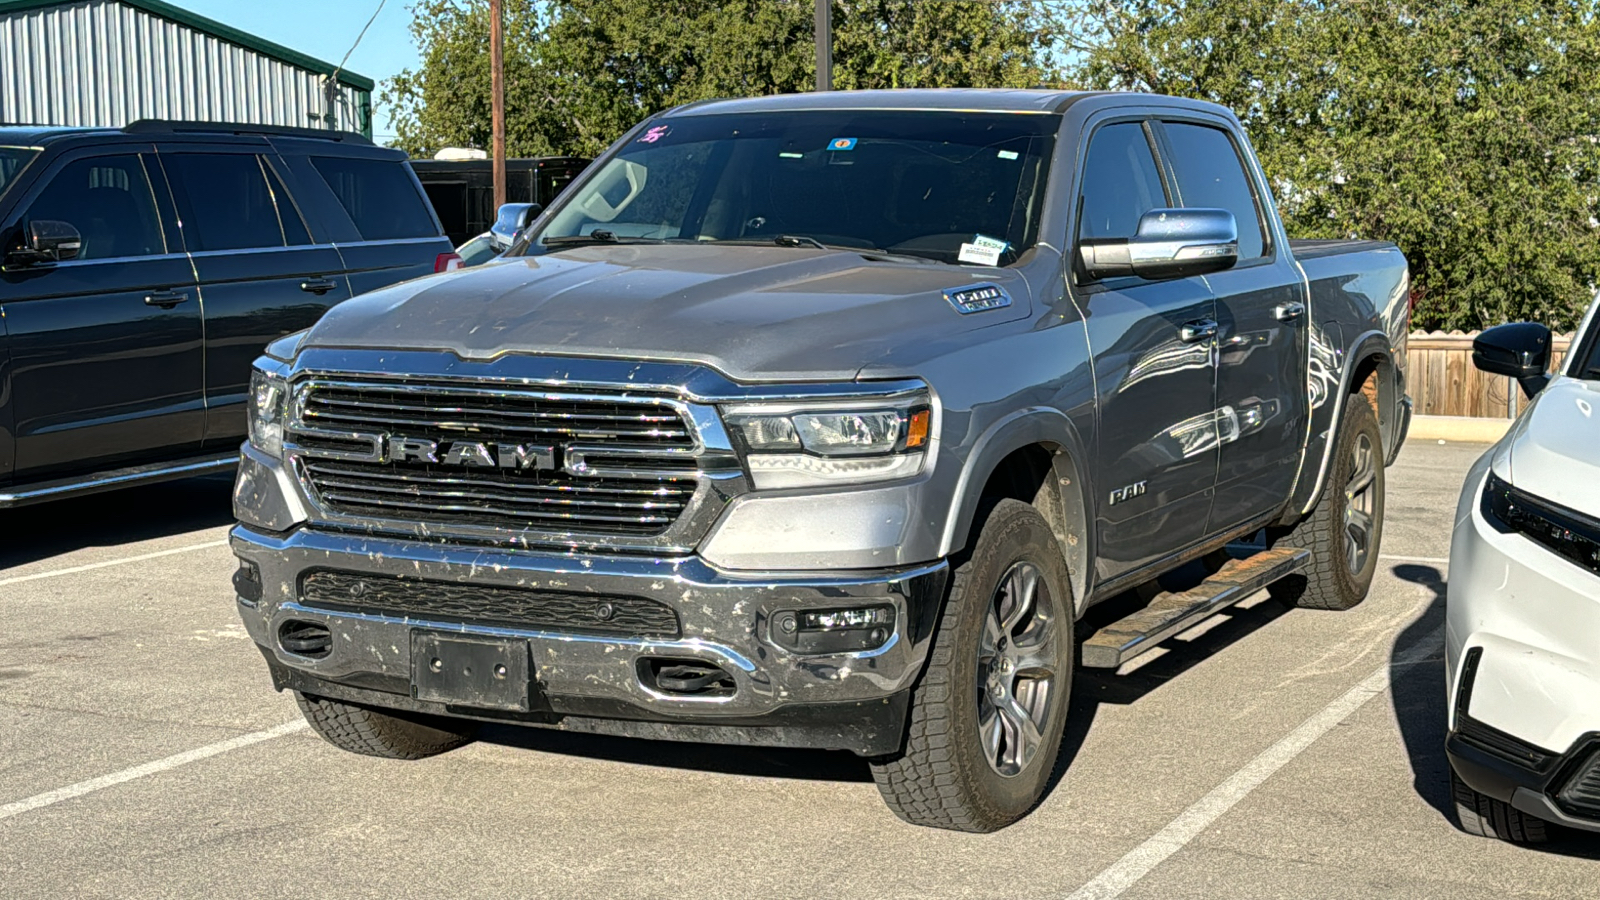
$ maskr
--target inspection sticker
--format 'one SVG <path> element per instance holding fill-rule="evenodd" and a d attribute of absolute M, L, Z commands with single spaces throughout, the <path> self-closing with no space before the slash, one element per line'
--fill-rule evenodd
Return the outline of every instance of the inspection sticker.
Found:
<path fill-rule="evenodd" d="M 672 129 L 669 125 L 659 125 L 648 129 L 645 134 L 638 138 L 636 142 L 641 143 L 652 144 L 657 142 L 668 135 Z"/>
<path fill-rule="evenodd" d="M 964 263 L 973 263 L 988 266 L 994 266 L 998 265 L 1002 248 L 989 246 L 984 246 L 972 243 L 962 243 L 958 256 L 958 261 Z"/>
<path fill-rule="evenodd" d="M 838 137 L 831 140 L 826 148 L 830 151 L 849 151 L 855 149 L 858 139 L 853 137 Z"/>
<path fill-rule="evenodd" d="M 998 158 L 1006 160 L 1015 160 L 1019 157 L 1019 153 L 1017 151 L 1009 150 L 1000 150 L 998 153 Z"/>

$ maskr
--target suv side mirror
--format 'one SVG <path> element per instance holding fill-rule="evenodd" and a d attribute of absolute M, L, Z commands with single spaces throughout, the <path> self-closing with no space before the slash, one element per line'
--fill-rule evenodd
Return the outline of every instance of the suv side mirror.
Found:
<path fill-rule="evenodd" d="M 7 256 L 7 263 L 20 267 L 74 260 L 81 251 L 82 240 L 80 234 L 75 227 L 66 222 L 54 220 L 34 220 L 26 226 L 24 246 L 12 250 Z"/>
<path fill-rule="evenodd" d="M 1131 275 L 1152 279 L 1184 277 L 1209 273 L 1232 267 L 1238 260 L 1238 234 L 1236 219 L 1229 210 L 1196 208 L 1186 209 L 1158 208 L 1146 212 L 1141 218 L 1136 236 L 1128 239 L 1091 239 L 1079 243 L 1080 261 L 1086 274 L 1095 279 Z"/>
<path fill-rule="evenodd" d="M 1505 375 L 1515 378 L 1526 396 L 1531 398 L 1548 384 L 1550 377 L 1547 373 L 1549 363 L 1552 338 L 1550 328 L 1538 323 L 1522 322 L 1505 324 L 1485 330 L 1473 340 L 1473 362 L 1477 368 L 1487 373 Z"/>

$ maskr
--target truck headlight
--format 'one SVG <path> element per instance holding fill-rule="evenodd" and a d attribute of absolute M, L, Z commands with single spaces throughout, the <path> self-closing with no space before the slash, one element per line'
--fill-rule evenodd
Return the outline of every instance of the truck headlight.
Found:
<path fill-rule="evenodd" d="M 724 409 L 724 419 L 739 445 L 757 490 L 876 482 L 909 477 L 921 473 L 931 437 L 931 406 L 926 394 L 918 393 L 907 397 L 875 400 L 837 400 L 816 404 L 744 404 Z"/>
<path fill-rule="evenodd" d="M 281 455 L 283 448 L 283 431 L 287 410 L 288 385 L 285 378 L 254 368 L 251 377 L 248 404 L 248 430 L 250 443 L 260 451 L 274 457 Z"/>

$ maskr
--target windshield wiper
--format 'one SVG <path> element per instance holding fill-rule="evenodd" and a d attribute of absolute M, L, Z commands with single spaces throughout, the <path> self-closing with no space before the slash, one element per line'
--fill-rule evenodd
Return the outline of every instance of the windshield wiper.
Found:
<path fill-rule="evenodd" d="M 778 246 L 793 247 L 807 246 L 819 249 L 849 249 L 839 245 L 829 245 L 809 236 L 785 234 L 781 234 L 773 237 L 772 242 Z"/>
<path fill-rule="evenodd" d="M 595 229 L 586 235 L 576 235 L 547 237 L 542 240 L 543 246 L 558 247 L 603 243 L 608 244 L 665 243 L 665 239 L 640 237 L 624 237 L 604 229 Z"/>

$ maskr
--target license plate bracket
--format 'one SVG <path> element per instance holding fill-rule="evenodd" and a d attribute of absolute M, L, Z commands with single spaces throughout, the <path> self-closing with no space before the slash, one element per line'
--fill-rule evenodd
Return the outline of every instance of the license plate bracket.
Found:
<path fill-rule="evenodd" d="M 415 699 L 448 704 L 506 711 L 527 712 L 531 707 L 530 649 L 527 640 L 468 637 L 418 630 L 411 633 L 412 693 Z"/>

